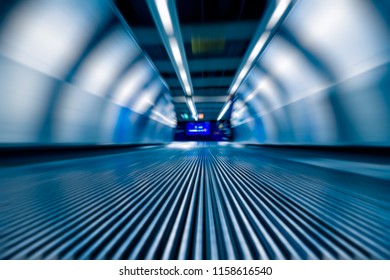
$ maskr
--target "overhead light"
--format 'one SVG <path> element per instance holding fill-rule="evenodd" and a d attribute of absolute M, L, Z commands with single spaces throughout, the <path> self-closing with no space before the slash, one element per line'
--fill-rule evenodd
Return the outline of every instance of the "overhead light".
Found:
<path fill-rule="evenodd" d="M 267 40 L 270 34 L 270 32 L 269 31 L 265 31 L 261 36 L 257 42 L 250 55 L 248 59 L 247 64 L 251 64 L 252 63 L 263 48 L 264 47 Z"/>
<path fill-rule="evenodd" d="M 244 78 L 250 67 L 249 68 L 248 62 L 241 71 L 239 75 L 237 80 L 241 80 L 240 81 Z"/>
<path fill-rule="evenodd" d="M 193 117 L 196 120 L 198 120 L 197 113 L 195 108 L 194 103 L 192 99 L 193 98 L 188 98 L 187 101 L 189 107 Z"/>
<path fill-rule="evenodd" d="M 270 38 L 272 29 L 276 27 L 278 23 L 284 16 L 289 10 L 290 7 L 294 0 L 278 0 L 277 5 L 268 22 L 266 28 L 262 33 L 260 29 L 257 33 L 259 37 L 257 41 L 252 48 L 247 50 L 246 60 L 245 63 L 241 63 L 241 68 L 235 78 L 229 90 L 229 95 L 232 96 L 234 95 L 246 77 L 260 55 L 265 48 L 267 43 Z M 224 105 L 223 109 L 218 118 L 218 120 L 221 119 L 230 105 L 231 101 L 230 100 Z M 263 28 L 261 23 L 259 28 Z"/>
<path fill-rule="evenodd" d="M 277 6 L 270 19 L 267 25 L 266 29 L 268 30 L 272 30 L 277 24 L 284 14 L 288 8 L 291 2 L 291 0 L 279 0 Z"/>
<path fill-rule="evenodd" d="M 183 63 L 180 51 L 177 40 L 175 37 L 171 37 L 170 39 L 169 37 L 169 42 L 174 58 L 175 62 L 179 69 L 183 69 L 184 71 L 183 64 Z"/>
<path fill-rule="evenodd" d="M 180 67 L 182 68 L 179 67 L 180 71 L 180 75 L 183 77 L 183 81 L 184 81 L 188 82 L 184 68 Z"/>
<path fill-rule="evenodd" d="M 188 104 L 191 112 L 193 116 L 195 116 L 195 112 L 194 105 L 192 100 L 190 100 Z"/>
<path fill-rule="evenodd" d="M 233 95 L 236 91 L 238 88 L 238 82 L 236 81 L 231 89 L 229 93 L 229 95 Z"/>
<path fill-rule="evenodd" d="M 261 35 L 252 49 L 247 51 L 250 53 L 247 59 L 243 65 L 239 73 L 236 77 L 232 86 L 229 92 L 230 95 L 233 95 L 239 87 L 256 61 L 256 60 L 264 49 L 268 40 L 270 39 L 271 31 L 283 17 L 292 3 L 292 0 L 279 0 L 276 7 L 269 20 L 267 24 L 266 29 Z"/>
<path fill-rule="evenodd" d="M 218 122 L 223 116 L 224 116 L 226 112 L 229 108 L 231 104 L 231 100 L 229 100 L 224 106 L 222 110 L 217 119 Z"/>
<path fill-rule="evenodd" d="M 241 83 L 248 73 L 255 59 L 261 51 L 265 45 L 266 42 L 271 32 L 267 31 L 262 34 L 262 35 L 257 42 L 254 48 L 253 48 L 245 65 L 241 70 L 234 84 L 231 89 L 230 94 L 231 95 L 233 95 L 236 91 Z"/>
<path fill-rule="evenodd" d="M 162 23 L 165 31 L 168 36 L 172 36 L 173 34 L 173 26 L 171 18 L 169 11 L 167 0 L 157 0 L 155 1 L 157 8 L 158 12 L 159 12 Z"/>
<path fill-rule="evenodd" d="M 158 28 L 159 33 L 170 58 L 171 62 L 186 96 L 192 96 L 193 90 L 187 61 L 181 35 L 179 23 L 176 10 L 175 1 L 173 0 L 147 0 L 149 8 L 152 14 L 154 20 Z M 192 105 L 194 109 L 193 115 L 196 116 L 196 109 L 192 100 Z"/>
<path fill-rule="evenodd" d="M 181 80 L 184 85 L 185 91 L 187 95 L 191 95 L 191 88 L 188 81 L 188 77 L 187 73 L 184 68 L 182 56 L 180 50 L 177 39 L 174 37 L 170 37 L 169 40 L 169 44 L 171 48 L 174 59 L 176 64 L 179 71 L 179 76 Z"/>
<path fill-rule="evenodd" d="M 191 90 L 189 85 L 187 85 L 185 86 L 185 90 L 187 94 L 187 95 L 191 96 Z"/>

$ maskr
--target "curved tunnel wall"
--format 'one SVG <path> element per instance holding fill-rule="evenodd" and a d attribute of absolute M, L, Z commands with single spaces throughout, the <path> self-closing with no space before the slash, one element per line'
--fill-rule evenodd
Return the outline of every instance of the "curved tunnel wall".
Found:
<path fill-rule="evenodd" d="M 235 139 L 240 142 L 253 143 L 307 145 L 367 145 L 390 146 L 390 23 L 388 17 L 390 10 L 388 1 L 339 0 L 325 1 L 302 0 L 297 2 L 284 21 L 279 27 L 257 63 L 239 89 L 234 102 L 231 115 Z"/>
<path fill-rule="evenodd" d="M 0 144 L 19 144 L 23 145 L 40 144 L 110 144 L 167 142 L 173 140 L 173 130 L 176 124 L 176 116 L 169 91 L 156 71 L 141 51 L 127 26 L 122 25 L 109 1 L 86 1 L 72 0 L 50 1 L 41 0 L 37 1 L 15 1 L 1 4 L 0 11 Z"/>

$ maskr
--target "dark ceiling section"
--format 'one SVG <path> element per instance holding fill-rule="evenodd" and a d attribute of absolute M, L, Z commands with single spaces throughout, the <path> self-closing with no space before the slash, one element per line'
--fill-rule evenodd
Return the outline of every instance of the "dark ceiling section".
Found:
<path fill-rule="evenodd" d="M 115 0 L 115 4 L 118 9 L 126 20 L 130 27 L 136 26 L 137 27 L 153 27 L 154 23 L 153 19 L 149 11 L 146 1 L 139 1 Z"/>
<path fill-rule="evenodd" d="M 253 35 L 269 1 L 260 0 L 177 0 L 176 5 L 187 59 L 194 91 L 195 103 L 198 113 L 204 113 L 204 120 L 216 120 L 227 98 L 229 88 Z M 148 8 L 146 1 L 129 1 L 117 0 L 116 5 L 133 31 L 141 47 L 149 56 L 166 81 L 173 95 L 178 121 L 183 121 L 182 114 L 191 115 L 185 103 L 184 93 L 161 40 Z"/>
<path fill-rule="evenodd" d="M 197 24 L 202 23 L 206 24 L 213 23 L 236 22 L 234 21 L 249 20 L 258 21 L 262 15 L 266 7 L 266 1 L 256 0 L 191 0 L 193 1 L 185 0 L 176 0 L 179 19 L 182 25 L 191 24 Z"/>

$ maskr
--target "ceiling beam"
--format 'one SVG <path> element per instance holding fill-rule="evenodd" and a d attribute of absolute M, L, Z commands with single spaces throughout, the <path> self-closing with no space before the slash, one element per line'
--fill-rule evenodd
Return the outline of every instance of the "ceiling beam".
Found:
<path fill-rule="evenodd" d="M 188 64 L 191 72 L 215 71 L 232 70 L 236 70 L 242 61 L 242 57 L 234 57 L 232 58 L 224 58 L 206 59 L 188 60 Z M 175 72 L 169 60 L 155 60 L 154 63 L 157 69 L 162 73 L 166 73 L 166 72 L 170 73 Z"/>
<path fill-rule="evenodd" d="M 193 78 L 192 81 L 194 88 L 201 87 L 211 87 L 228 86 L 230 85 L 232 81 L 232 77 L 207 77 L 203 78 Z M 180 84 L 177 78 L 167 78 L 165 80 L 170 87 L 176 87 L 180 86 Z"/>
<path fill-rule="evenodd" d="M 201 109 L 204 111 L 214 111 L 217 109 L 221 109 L 225 103 L 221 103 L 221 102 L 219 103 L 207 103 L 197 104 L 197 108 Z M 174 105 L 177 111 L 188 111 L 188 108 L 182 103 L 178 103 Z M 215 113 L 219 113 L 218 111 Z"/>
<path fill-rule="evenodd" d="M 228 87 L 223 87 L 219 88 L 195 88 L 196 94 L 195 96 L 223 96 L 227 95 L 227 93 Z M 171 88 L 171 92 L 172 96 L 176 97 L 177 96 L 182 96 L 183 94 L 182 90 L 181 89 L 177 89 Z"/>
<path fill-rule="evenodd" d="M 224 96 L 194 96 L 194 101 L 197 103 L 215 103 L 222 102 L 222 103 L 226 102 L 228 97 L 227 95 L 222 95 Z M 173 102 L 178 103 L 185 103 L 186 101 L 184 96 L 176 96 L 174 97 L 173 98 Z"/>
<path fill-rule="evenodd" d="M 243 22 L 236 22 L 218 23 L 198 25 L 187 25 L 181 26 L 182 37 L 184 43 L 191 43 L 192 37 L 220 38 L 226 41 L 231 41 L 250 40 L 257 25 L 257 21 L 247 21 Z M 151 45 L 159 45 L 163 43 L 158 35 L 157 30 L 153 27 L 133 27 L 132 30 L 140 44 L 144 46 Z"/>

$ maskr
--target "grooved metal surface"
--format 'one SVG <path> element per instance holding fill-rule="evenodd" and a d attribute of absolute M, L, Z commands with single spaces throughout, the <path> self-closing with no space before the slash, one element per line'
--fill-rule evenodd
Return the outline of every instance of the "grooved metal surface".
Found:
<path fill-rule="evenodd" d="M 390 259 L 389 230 L 389 201 L 390 193 L 388 181 L 292 162 L 264 153 L 259 149 L 185 143 L 168 145 L 162 148 L 151 148 L 113 155 L 0 169 L 0 259 L 386 259 Z"/>

